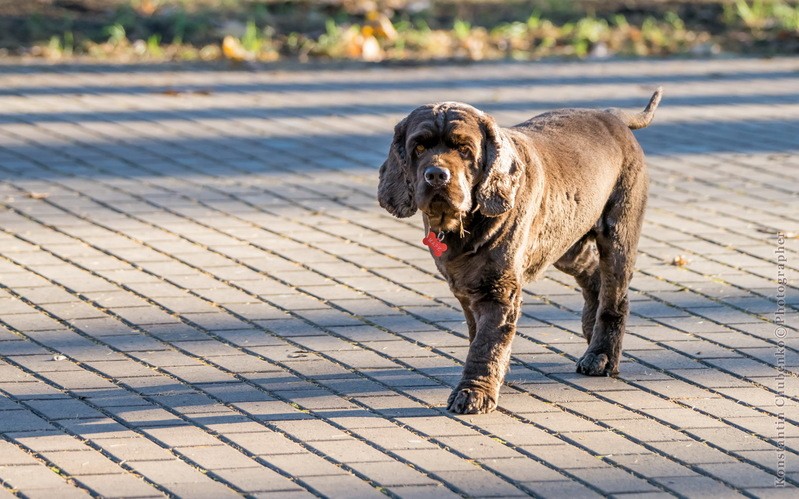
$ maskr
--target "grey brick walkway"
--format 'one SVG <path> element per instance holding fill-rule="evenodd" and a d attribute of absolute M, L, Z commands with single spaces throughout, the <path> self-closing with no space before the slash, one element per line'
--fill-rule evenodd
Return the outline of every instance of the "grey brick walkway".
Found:
<path fill-rule="evenodd" d="M 799 295 L 796 290 L 799 267 L 799 59 L 557 63 L 353 70 L 218 71 L 170 66 L 0 66 L 0 497 L 146 496 L 223 497 L 244 495 L 366 497 L 534 496 L 543 497 L 649 496 L 796 497 L 799 480 Z M 667 93 L 653 127 L 637 133 L 649 156 L 652 178 L 651 200 L 642 242 L 622 372 L 618 379 L 581 377 L 572 371 L 585 343 L 578 335 L 581 300 L 570 279 L 554 271 L 528 287 L 512 367 L 498 411 L 488 416 L 455 417 L 442 410 L 467 351 L 463 316 L 423 246 L 420 219 L 395 220 L 376 206 L 375 181 L 395 122 L 416 105 L 435 100 L 464 100 L 487 110 L 507 126 L 553 106 L 642 107 L 656 84 L 664 84 Z M 784 330 L 773 325 L 781 293 L 785 295 Z M 671 265 L 682 254 L 687 265 Z"/>

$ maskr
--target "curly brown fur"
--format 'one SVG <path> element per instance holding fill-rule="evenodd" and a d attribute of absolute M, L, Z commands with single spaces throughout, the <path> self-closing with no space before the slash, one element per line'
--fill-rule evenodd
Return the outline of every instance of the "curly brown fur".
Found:
<path fill-rule="evenodd" d="M 545 113 L 510 128 L 500 128 L 490 116 L 464 103 L 446 102 L 419 107 L 397 125 L 389 155 L 380 170 L 378 197 L 381 205 L 397 217 L 408 217 L 421 209 L 426 230 L 443 231 L 449 250 L 434 261 L 463 308 L 469 330 L 470 345 L 462 379 L 449 398 L 448 409 L 457 413 L 486 413 L 496 408 L 500 388 L 509 365 L 510 348 L 521 309 L 523 284 L 539 277 L 550 264 L 574 277 L 584 293 L 583 331 L 589 347 L 577 363 L 577 372 L 589 375 L 613 375 L 617 374 L 629 305 L 628 294 L 647 197 L 648 179 L 642 151 L 630 130 L 648 126 L 663 93 L 658 89 L 643 112 L 632 115 L 620 110 L 563 109 Z"/>

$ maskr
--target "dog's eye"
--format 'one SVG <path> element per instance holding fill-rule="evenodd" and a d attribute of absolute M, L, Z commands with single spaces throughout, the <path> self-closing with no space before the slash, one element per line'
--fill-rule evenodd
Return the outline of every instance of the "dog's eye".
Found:
<path fill-rule="evenodd" d="M 415 147 L 415 151 L 418 155 L 419 154 L 423 153 L 426 149 L 424 145 L 423 145 L 420 144 Z"/>
<path fill-rule="evenodd" d="M 469 148 L 466 146 L 462 146 L 457 149 L 459 153 L 462 158 L 467 159 L 471 156 L 471 152 Z"/>

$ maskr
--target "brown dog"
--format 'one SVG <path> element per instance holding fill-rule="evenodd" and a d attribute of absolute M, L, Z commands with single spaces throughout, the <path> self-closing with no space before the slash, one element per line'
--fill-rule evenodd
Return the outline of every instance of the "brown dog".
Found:
<path fill-rule="evenodd" d="M 630 130 L 648 126 L 663 92 L 659 87 L 643 112 L 631 115 L 617 109 L 603 110 L 566 109 L 544 113 L 511 128 L 499 128 L 494 119 L 471 106 L 450 101 L 419 107 L 397 125 L 387 159 L 380 169 L 378 197 L 381 206 L 397 217 L 409 217 L 419 209 L 424 213 L 425 234 L 432 230 L 447 247 L 434 261 L 463 307 L 468 327 L 470 346 L 461 381 L 449 398 L 448 410 L 458 413 L 483 413 L 493 411 L 509 364 L 510 348 L 521 309 L 523 283 L 538 278 L 550 264 L 576 278 L 585 299 L 581 325 L 589 347 L 577 363 L 577 372 L 589 375 L 614 375 L 618 370 L 628 308 L 628 286 L 632 275 L 647 196 L 648 179 L 642 150 Z"/>

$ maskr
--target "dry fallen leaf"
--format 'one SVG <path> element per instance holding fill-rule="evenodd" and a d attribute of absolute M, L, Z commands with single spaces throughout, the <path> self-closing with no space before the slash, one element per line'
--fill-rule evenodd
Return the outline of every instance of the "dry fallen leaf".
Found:
<path fill-rule="evenodd" d="M 678 266 L 683 266 L 688 265 L 689 261 L 684 255 L 680 255 L 676 257 L 671 261 L 671 265 Z"/>
<path fill-rule="evenodd" d="M 157 3 L 152 0 L 141 0 L 138 5 L 136 9 L 137 12 L 146 17 L 153 15 L 157 9 Z"/>
<path fill-rule="evenodd" d="M 377 37 L 391 41 L 395 40 L 398 36 L 397 32 L 389 18 L 385 14 L 375 11 L 370 11 L 366 17 L 372 30 L 371 34 Z"/>
<path fill-rule="evenodd" d="M 383 58 L 383 51 L 377 39 L 373 36 L 365 36 L 363 42 L 361 53 L 361 58 L 366 61 L 371 62 L 380 62 Z"/>
<path fill-rule="evenodd" d="M 49 195 L 48 193 L 36 192 L 31 192 L 27 194 L 29 198 L 37 200 L 46 199 Z"/>
<path fill-rule="evenodd" d="M 222 51 L 225 57 L 235 62 L 249 61 L 254 59 L 254 54 L 246 50 L 235 37 L 229 35 L 224 37 L 222 44 Z"/>
<path fill-rule="evenodd" d="M 363 37 L 360 32 L 356 27 L 352 27 L 342 35 L 342 45 L 346 57 L 354 59 L 360 57 L 362 51 Z"/>

